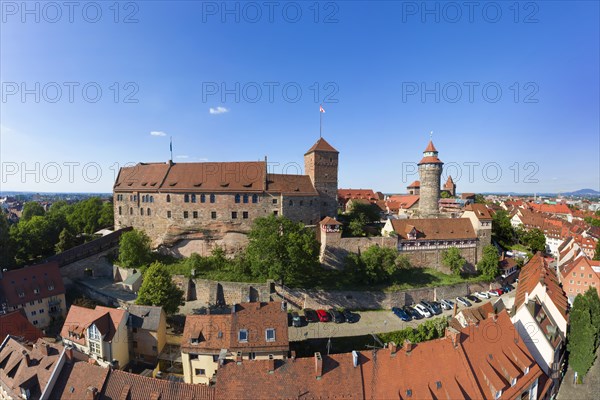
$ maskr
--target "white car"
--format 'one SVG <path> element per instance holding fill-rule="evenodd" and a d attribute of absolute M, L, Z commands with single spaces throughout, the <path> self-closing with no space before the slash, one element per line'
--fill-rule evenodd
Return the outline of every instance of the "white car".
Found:
<path fill-rule="evenodd" d="M 420 314 L 424 317 L 428 318 L 431 317 L 431 313 L 430 312 L 426 307 L 421 304 L 416 304 L 413 308 Z"/>
<path fill-rule="evenodd" d="M 446 310 L 452 310 L 454 306 L 454 302 L 450 301 L 452 300 L 443 299 L 440 301 L 442 308 L 444 308 Z"/>
<path fill-rule="evenodd" d="M 501 295 L 496 291 L 489 291 L 485 294 L 487 294 L 491 296 L 499 297 Z"/>
<path fill-rule="evenodd" d="M 482 299 L 490 299 L 490 295 L 488 293 L 484 292 L 478 292 L 474 293 L 474 295 Z"/>

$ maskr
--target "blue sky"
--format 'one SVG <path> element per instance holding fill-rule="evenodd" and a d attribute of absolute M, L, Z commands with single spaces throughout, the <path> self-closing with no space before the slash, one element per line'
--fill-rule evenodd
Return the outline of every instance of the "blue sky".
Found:
<path fill-rule="evenodd" d="M 324 104 L 323 136 L 340 151 L 339 186 L 401 193 L 417 176 L 411 173 L 433 130 L 433 141 L 461 191 L 555 192 L 591 188 L 600 190 L 599 2 L 511 2 L 480 2 L 472 11 L 462 2 L 273 2 L 272 10 L 262 2 L 139 1 L 119 3 L 118 14 L 113 2 L 76 2 L 72 9 L 59 3 L 28 2 L 26 11 L 21 2 L 3 1 L 0 48 L 2 190 L 110 192 L 118 166 L 141 161 L 166 161 L 169 157 L 169 139 L 172 135 L 175 162 L 257 160 L 267 155 L 273 172 L 299 173 L 303 167 L 303 153 L 319 138 L 319 103 Z"/>

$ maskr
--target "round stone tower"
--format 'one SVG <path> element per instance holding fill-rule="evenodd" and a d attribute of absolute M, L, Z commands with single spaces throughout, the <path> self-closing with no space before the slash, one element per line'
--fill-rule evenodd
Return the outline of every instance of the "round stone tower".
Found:
<path fill-rule="evenodd" d="M 423 153 L 423 158 L 418 164 L 418 168 L 420 179 L 419 213 L 421 218 L 427 218 L 436 217 L 439 213 L 439 207 L 438 203 L 440 196 L 441 176 L 443 163 L 438 157 L 438 153 L 431 140 Z"/>

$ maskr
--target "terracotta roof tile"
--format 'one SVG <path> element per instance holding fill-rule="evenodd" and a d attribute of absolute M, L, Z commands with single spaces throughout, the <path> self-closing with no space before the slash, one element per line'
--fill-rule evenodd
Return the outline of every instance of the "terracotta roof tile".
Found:
<path fill-rule="evenodd" d="M 320 225 L 342 225 L 341 223 L 334 219 L 330 217 L 325 217 L 321 222 L 320 220 Z"/>
<path fill-rule="evenodd" d="M 148 400 L 154 397 L 163 400 L 211 400 L 215 398 L 214 391 L 214 387 L 196 384 L 189 384 L 147 377 L 118 370 L 111 370 L 101 393 L 101 399 L 119 399 L 122 395 L 126 387 L 127 391 L 125 392 L 127 400 Z"/>
<path fill-rule="evenodd" d="M 420 186 L 420 181 L 418 180 L 413 181 L 409 186 L 406 187 L 409 188 L 419 188 Z"/>
<path fill-rule="evenodd" d="M 305 154 L 308 154 L 315 151 L 331 152 L 340 153 L 332 146 L 323 138 L 319 138 L 317 141 Z"/>
<path fill-rule="evenodd" d="M 59 295 L 65 293 L 65 289 L 57 262 L 51 262 L 3 272 L 3 276 L 0 280 L 0 295 L 4 293 L 5 300 L 8 306 L 14 306 L 36 300 Z"/>
<path fill-rule="evenodd" d="M 418 164 L 418 165 L 425 164 L 443 164 L 443 162 L 436 156 L 426 156 L 422 158 Z"/>
<path fill-rule="evenodd" d="M 94 388 L 98 392 L 100 392 L 108 376 L 109 368 L 104 368 L 81 361 L 69 362 L 65 363 L 51 394 L 50 399 L 73 400 L 81 400 L 86 398 L 88 391 L 93 392 Z"/>
<path fill-rule="evenodd" d="M 23 308 L 9 313 L 0 315 L 0 341 L 4 339 L 7 335 L 10 335 L 21 338 L 26 342 L 35 342 L 43 336 L 42 331 L 33 325 L 29 321 L 24 314 Z"/>
<path fill-rule="evenodd" d="M 430 140 L 424 152 L 437 152 L 437 150 L 434 145 L 432 141 Z"/>
<path fill-rule="evenodd" d="M 61 336 L 66 339 L 85 345 L 85 330 L 94 323 L 103 335 L 107 335 L 102 339 L 105 341 L 110 341 L 116 332 L 127 312 L 125 310 L 99 306 L 94 309 L 90 309 L 72 305 L 69 310 L 61 331 Z M 70 337 L 69 332 L 76 333 L 82 337 Z"/>
<path fill-rule="evenodd" d="M 310 177 L 306 175 L 302 175 L 268 174 L 268 192 L 276 193 L 280 193 L 288 195 L 316 196 L 318 193 L 311 182 Z"/>
<path fill-rule="evenodd" d="M 281 302 L 250 302 L 235 305 L 235 313 L 218 315 L 213 314 L 205 315 L 187 315 L 181 345 L 182 350 L 194 352 L 199 351 L 219 353 L 220 349 L 227 349 L 232 352 L 251 349 L 255 351 L 282 351 L 289 350 L 289 345 L 287 321 L 287 311 L 282 308 Z M 266 333 L 267 328 L 275 329 L 275 340 L 267 342 Z M 247 341 L 240 341 L 238 337 L 240 330 L 247 330 L 248 334 Z"/>
<path fill-rule="evenodd" d="M 457 239 L 476 239 L 477 237 L 469 219 L 463 218 L 442 218 L 438 219 L 415 219 L 391 220 L 393 229 L 397 233 L 400 240 L 408 240 L 406 228 L 409 225 L 414 226 L 418 232 L 417 240 L 434 240 Z"/>

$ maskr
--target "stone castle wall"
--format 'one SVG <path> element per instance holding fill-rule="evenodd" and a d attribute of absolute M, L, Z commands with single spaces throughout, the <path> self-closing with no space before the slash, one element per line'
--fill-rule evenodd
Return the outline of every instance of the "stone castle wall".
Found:
<path fill-rule="evenodd" d="M 398 254 L 406 255 L 414 267 L 425 268 L 433 268 L 445 273 L 449 274 L 452 272 L 442 262 L 443 253 L 445 249 L 434 249 L 430 250 L 416 250 L 402 251 Z M 464 247 L 458 248 L 462 256 L 466 261 L 465 270 L 469 272 L 474 272 L 478 259 L 477 254 L 478 246 L 473 246 L 471 247 Z"/>
<path fill-rule="evenodd" d="M 243 302 L 254 301 L 270 301 L 270 283 L 252 283 L 236 282 L 216 281 L 201 279 L 193 279 L 187 278 L 181 275 L 175 275 L 172 280 L 184 291 L 184 297 L 185 301 L 197 301 L 206 305 L 224 304 L 231 305 Z"/>

